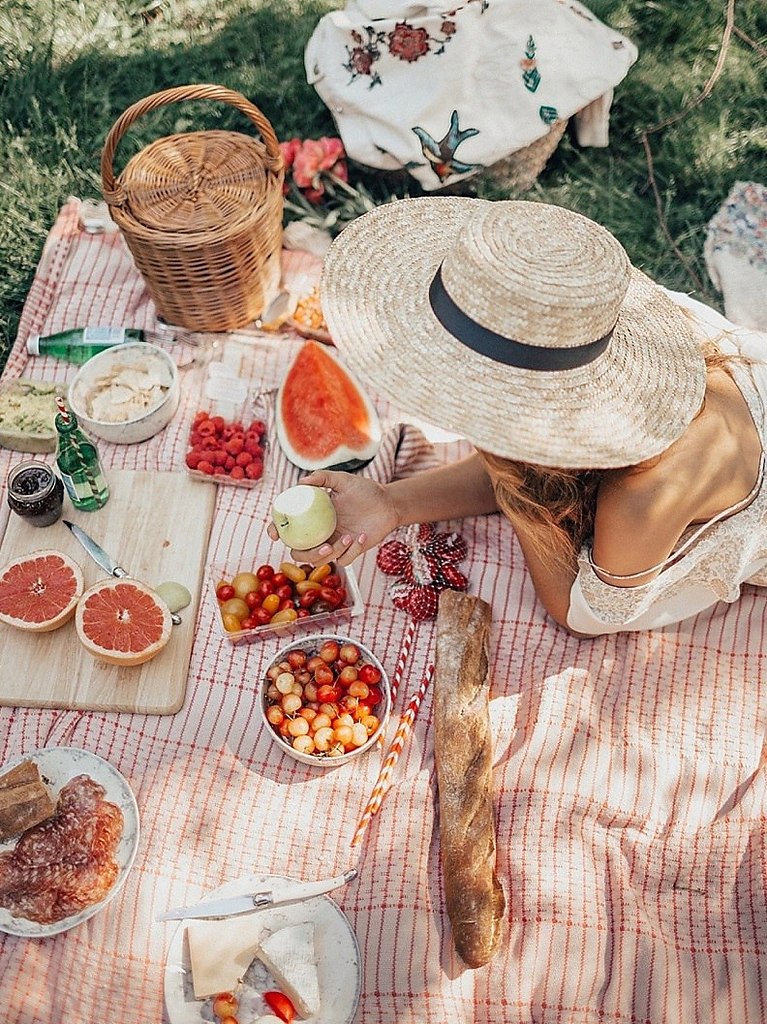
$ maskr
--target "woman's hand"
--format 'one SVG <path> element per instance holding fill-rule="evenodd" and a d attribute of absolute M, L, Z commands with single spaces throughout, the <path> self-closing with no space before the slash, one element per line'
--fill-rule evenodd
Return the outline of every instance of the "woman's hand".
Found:
<path fill-rule="evenodd" d="M 319 471 L 304 477 L 300 483 L 329 489 L 337 516 L 336 530 L 329 540 L 319 547 L 304 551 L 292 550 L 290 554 L 296 563 L 319 564 L 333 560 L 344 566 L 349 564 L 363 552 L 379 544 L 381 540 L 399 525 L 396 508 L 389 491 L 385 486 L 366 478 L 343 472 Z M 274 542 L 279 539 L 276 529 L 271 523 L 266 531 Z"/>

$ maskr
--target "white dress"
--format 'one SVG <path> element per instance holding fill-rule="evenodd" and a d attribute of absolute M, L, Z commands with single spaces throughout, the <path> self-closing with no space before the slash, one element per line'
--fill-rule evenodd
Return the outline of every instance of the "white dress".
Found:
<path fill-rule="evenodd" d="M 761 438 L 763 455 L 759 479 L 746 507 L 724 518 L 720 516 L 686 531 L 659 574 L 646 584 L 633 587 L 615 587 L 601 580 L 593 569 L 589 546 L 584 546 L 579 557 L 579 571 L 571 589 L 567 624 L 575 632 L 592 635 L 659 628 L 695 615 L 720 601 L 731 603 L 737 601 L 743 582 L 767 587 L 767 484 L 764 480 L 764 459 L 767 440 L 767 333 L 738 327 L 708 307 L 680 293 L 670 292 L 672 299 L 693 313 L 702 337 L 714 340 L 724 353 L 742 353 L 755 361 L 748 366 L 734 363 L 728 368 L 748 405 Z"/>

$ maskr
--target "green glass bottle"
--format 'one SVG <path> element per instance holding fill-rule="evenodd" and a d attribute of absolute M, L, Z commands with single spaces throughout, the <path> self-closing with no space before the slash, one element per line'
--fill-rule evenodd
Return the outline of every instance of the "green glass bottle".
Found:
<path fill-rule="evenodd" d="M 35 335 L 28 338 L 27 343 L 28 354 L 50 356 L 78 364 L 84 363 L 94 355 L 108 348 L 127 343 L 145 340 L 144 332 L 136 328 L 88 327 L 69 330 L 46 336 Z"/>
<path fill-rule="evenodd" d="M 62 398 L 57 396 L 56 400 L 59 411 L 55 418 L 55 425 L 57 433 L 57 451 L 56 460 L 59 471 L 70 499 L 76 509 L 92 511 L 103 507 L 109 496 L 109 488 L 101 466 L 96 446 L 81 429 L 73 412 L 67 408 Z"/>

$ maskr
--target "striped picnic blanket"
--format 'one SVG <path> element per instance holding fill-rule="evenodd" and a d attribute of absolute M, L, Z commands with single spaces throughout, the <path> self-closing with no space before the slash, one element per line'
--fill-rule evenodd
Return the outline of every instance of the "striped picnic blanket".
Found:
<path fill-rule="evenodd" d="M 738 604 L 718 607 L 686 623 L 654 632 L 579 641 L 555 626 L 537 601 L 512 529 L 498 514 L 453 524 L 467 540 L 470 589 L 492 605 L 492 719 L 499 874 L 506 892 L 509 918 L 502 947 L 490 966 L 467 970 L 454 952 L 442 884 L 429 692 L 382 808 L 365 835 L 361 878 L 335 894 L 361 944 L 362 970 L 358 1024 L 522 1024 L 755 1023 L 767 1019 L 766 778 L 762 762 L 767 712 L 764 671 L 766 593 L 747 586 Z M 0 935 L 0 1018 L 10 1024 L 88 1024 L 95 1020 L 156 1024 L 164 1019 L 163 976 L 173 924 L 156 925 L 155 916 L 172 905 L 190 904 L 229 880 L 260 873 L 310 879 L 330 876 L 350 866 L 349 844 L 384 755 L 377 750 L 360 764 L 321 772 L 281 756 L 262 730 L 254 705 L 254 689 L 278 642 L 231 646 L 216 633 L 213 608 L 201 603 L 185 704 L 174 717 L 0 708 L 0 764 L 40 746 L 71 745 L 101 754 L 124 774 L 137 796 L 143 831 L 138 855 L 126 885 L 105 910 L 69 932 L 40 941 Z M 47 242 L 4 376 L 50 376 L 53 364 L 25 356 L 26 336 L 95 322 L 153 328 L 155 312 L 119 234 L 84 235 L 74 199 L 63 208 Z M 207 562 L 275 557 L 263 529 L 273 495 L 299 478 L 273 445 L 269 470 L 260 489 L 219 488 Z M 357 564 L 366 611 L 352 629 L 393 670 L 409 620 L 393 605 L 371 552 Z M 156 438 L 137 446 L 101 446 L 106 466 L 182 472 L 185 439 L 198 396 L 185 390 L 176 420 Z M 386 442 L 370 470 L 384 480 L 456 456 L 456 446 L 433 445 L 382 403 Z M 396 704 L 401 713 L 434 653 L 433 623 L 419 624 Z M 277 335 L 258 345 L 262 390 L 270 395 L 300 341 Z M 189 346 L 173 345 L 180 362 L 195 355 Z M 2 476 L 15 456 L 0 451 Z M 2 665 L 0 672 L 23 672 L 23 666 Z"/>

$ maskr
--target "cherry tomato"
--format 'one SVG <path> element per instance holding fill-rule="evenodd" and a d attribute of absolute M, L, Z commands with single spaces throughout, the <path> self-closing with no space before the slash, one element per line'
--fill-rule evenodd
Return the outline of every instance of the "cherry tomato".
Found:
<path fill-rule="evenodd" d="M 271 579 L 275 574 L 273 567 L 267 564 L 258 567 L 256 571 L 257 578 L 262 581 L 264 580 Z"/>
<path fill-rule="evenodd" d="M 286 597 L 280 601 L 279 608 L 280 612 L 286 609 L 291 609 L 295 607 L 292 597 Z"/>
<path fill-rule="evenodd" d="M 280 571 L 278 571 L 273 574 L 272 580 L 275 586 L 275 587 L 283 585 L 288 582 L 287 577 Z"/>
<path fill-rule="evenodd" d="M 255 610 L 252 617 L 255 619 L 258 625 L 266 625 L 271 621 L 272 613 L 262 607 Z"/>
<path fill-rule="evenodd" d="M 254 609 L 260 606 L 262 602 L 261 594 L 256 590 L 247 592 L 244 599 L 249 609 Z"/>
<path fill-rule="evenodd" d="M 297 618 L 304 618 L 310 616 L 311 613 L 309 609 L 301 607 L 297 610 Z"/>
<path fill-rule="evenodd" d="M 299 597 L 299 604 L 302 609 L 309 609 L 315 602 L 318 598 L 319 594 L 317 590 L 308 590 Z"/>
<path fill-rule="evenodd" d="M 241 629 L 252 629 L 258 625 L 257 621 L 252 615 L 247 617 L 241 621 Z"/>
<path fill-rule="evenodd" d="M 241 621 L 235 614 L 223 614 L 223 621 L 224 629 L 228 632 L 235 632 L 240 630 L 241 626 Z"/>
<path fill-rule="evenodd" d="M 240 572 L 235 575 L 231 582 L 238 597 L 245 598 L 246 594 L 257 589 L 259 582 L 253 573 L 247 572 Z"/>
<path fill-rule="evenodd" d="M 273 593 L 266 596 L 263 600 L 261 607 L 271 615 L 275 614 L 280 609 L 280 599 L 278 595 Z"/>
<path fill-rule="evenodd" d="M 327 586 L 336 589 L 341 585 L 341 578 L 338 574 L 334 573 L 333 574 L 327 575 L 322 582 Z"/>
<path fill-rule="evenodd" d="M 287 1024 L 292 1024 L 295 1018 L 296 1014 L 295 1008 L 290 1000 L 284 993 L 277 991 L 268 991 L 263 993 L 263 998 L 271 1010 Z"/>
<path fill-rule="evenodd" d="M 288 598 L 292 599 L 293 595 L 293 586 L 287 582 L 276 587 L 274 592 L 280 599 L 282 601 Z"/>
<path fill-rule="evenodd" d="M 227 601 L 235 597 L 235 592 L 234 587 L 226 583 L 220 583 L 216 591 L 217 598 L 221 601 Z"/>
<path fill-rule="evenodd" d="M 271 594 L 274 593 L 274 585 L 272 579 L 263 579 L 259 584 L 257 588 L 258 593 L 261 595 L 262 599 Z"/>
<path fill-rule="evenodd" d="M 336 590 L 323 585 L 319 592 L 319 596 L 333 608 L 335 608 L 339 606 L 341 602 L 341 598 Z"/>
<path fill-rule="evenodd" d="M 234 615 L 241 619 L 247 617 L 249 610 L 245 601 L 240 598 L 234 597 L 222 603 L 221 608 L 222 615 Z"/>

